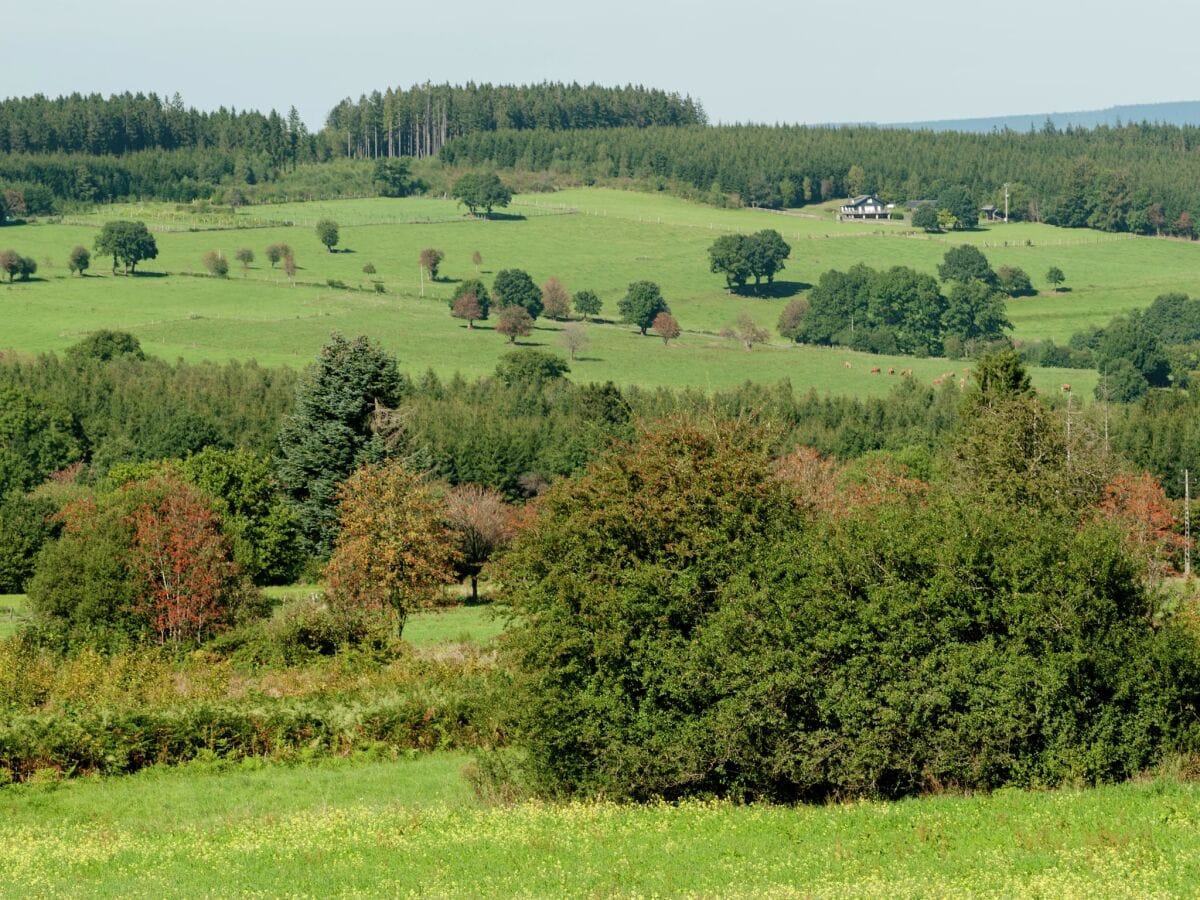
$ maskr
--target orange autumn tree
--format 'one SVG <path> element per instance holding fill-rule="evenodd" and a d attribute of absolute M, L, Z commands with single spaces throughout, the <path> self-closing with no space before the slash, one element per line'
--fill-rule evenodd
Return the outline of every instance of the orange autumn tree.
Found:
<path fill-rule="evenodd" d="M 231 608 L 247 588 L 241 568 L 233 561 L 230 541 L 220 532 L 220 520 L 201 491 L 171 474 L 159 476 L 125 487 L 125 491 L 134 490 L 143 497 L 126 520 L 133 532 L 125 561 L 134 580 L 134 608 L 151 625 L 161 643 L 199 643 L 228 623 Z"/>
<path fill-rule="evenodd" d="M 1098 508 L 1098 517 L 1118 523 L 1131 546 L 1146 559 L 1154 573 L 1163 574 L 1171 569 L 1171 560 L 1184 544 L 1184 538 L 1175 532 L 1177 521 L 1172 504 L 1156 479 L 1148 473 L 1120 473 L 1105 486 Z"/>
<path fill-rule="evenodd" d="M 430 601 L 439 585 L 453 582 L 456 559 L 455 540 L 444 520 L 444 508 L 439 492 L 396 459 L 379 465 L 369 464 L 358 469 L 338 489 L 340 531 L 325 573 L 330 602 L 348 607 L 394 610 L 399 637 L 410 611 Z"/>

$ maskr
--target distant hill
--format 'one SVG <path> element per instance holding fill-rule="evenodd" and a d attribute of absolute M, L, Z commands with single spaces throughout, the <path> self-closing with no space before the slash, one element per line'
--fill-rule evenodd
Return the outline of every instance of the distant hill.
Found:
<path fill-rule="evenodd" d="M 1006 129 L 1019 132 L 1042 129 L 1047 119 L 1058 129 L 1073 127 L 1093 128 L 1099 125 L 1147 121 L 1153 123 L 1173 125 L 1200 125 L 1200 101 L 1180 101 L 1160 103 L 1115 106 L 1099 110 L 1030 114 L 981 118 L 883 124 L 879 127 L 984 133 Z"/>

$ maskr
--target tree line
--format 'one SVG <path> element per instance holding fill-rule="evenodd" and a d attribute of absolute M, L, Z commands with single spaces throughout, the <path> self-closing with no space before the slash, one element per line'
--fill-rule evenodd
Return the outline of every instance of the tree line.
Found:
<path fill-rule="evenodd" d="M 318 138 L 309 132 L 293 105 L 286 114 L 221 108 L 208 112 L 185 106 L 178 93 L 166 100 L 155 94 L 127 93 L 105 97 L 99 94 L 73 94 L 54 98 L 38 95 L 0 100 L 0 153 L 27 154 L 80 154 L 94 156 L 123 156 L 148 150 L 216 149 L 240 152 L 249 156 L 264 155 L 278 165 L 317 158 Z"/>
<path fill-rule="evenodd" d="M 630 128 L 552 133 L 541 130 L 506 130 L 473 133 L 448 141 L 440 156 L 449 165 L 568 172 L 584 180 L 629 179 L 652 181 L 696 200 L 768 207 L 793 207 L 870 192 L 889 202 L 936 199 L 962 187 L 977 205 L 989 203 L 1005 210 L 1005 186 L 1010 219 L 1113 231 L 1192 236 L 1200 205 L 1200 164 L 1194 151 L 1200 144 L 1200 127 L 1140 123 L 1096 128 L 974 134 L 874 128 L 746 125 Z"/>
<path fill-rule="evenodd" d="M 347 97 L 332 109 L 326 119 L 326 141 L 346 156 L 373 158 L 399 156 L 425 157 L 438 154 L 448 140 L 462 135 L 506 129 L 534 129 L 552 131 L 705 124 L 706 117 L 700 102 L 677 94 L 638 85 L 610 87 L 549 82 L 527 85 L 497 85 L 469 82 L 464 85 L 434 84 L 415 85 L 409 88 L 390 88 L 361 95 L 357 101 Z"/>

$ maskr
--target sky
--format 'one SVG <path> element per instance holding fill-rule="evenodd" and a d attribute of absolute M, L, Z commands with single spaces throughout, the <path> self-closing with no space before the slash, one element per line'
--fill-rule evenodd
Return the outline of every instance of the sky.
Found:
<path fill-rule="evenodd" d="M 640 83 L 699 98 L 713 122 L 897 122 L 1095 109 L 1122 104 L 1200 99 L 1200 55 L 1188 43 L 1200 30 L 1200 5 L 1176 0 L 1011 0 L 988 4 L 970 0 L 722 0 L 610 0 L 583 4 L 562 0 L 448 0 L 414 3 L 403 0 L 240 0 L 206 0 L 200 3 L 140 0 L 43 0 L 5 4 L 5 48 L 0 60 L 0 96 L 135 91 L 181 94 L 189 106 L 288 110 L 294 104 L 309 127 L 318 128 L 340 98 L 427 81 L 525 83 L 545 80 L 608 84 Z"/>

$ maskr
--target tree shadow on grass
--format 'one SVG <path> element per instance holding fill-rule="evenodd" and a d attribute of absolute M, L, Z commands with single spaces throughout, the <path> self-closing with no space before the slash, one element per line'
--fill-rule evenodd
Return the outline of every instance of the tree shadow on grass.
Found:
<path fill-rule="evenodd" d="M 474 216 L 477 219 L 487 221 L 525 221 L 527 217 L 525 215 L 517 213 L 506 213 L 492 212 L 494 213 Z"/>
<path fill-rule="evenodd" d="M 794 281 L 776 281 L 769 284 L 762 284 L 756 288 L 752 285 L 748 285 L 733 292 L 734 296 L 753 298 L 776 299 L 789 298 L 795 296 L 801 292 L 813 288 L 810 283 Z"/>
<path fill-rule="evenodd" d="M 163 278 L 168 277 L 168 273 L 163 272 L 145 271 L 133 271 L 135 272 L 128 273 L 129 277 L 138 278 Z M 117 273 L 121 275 L 125 273 Z"/>

